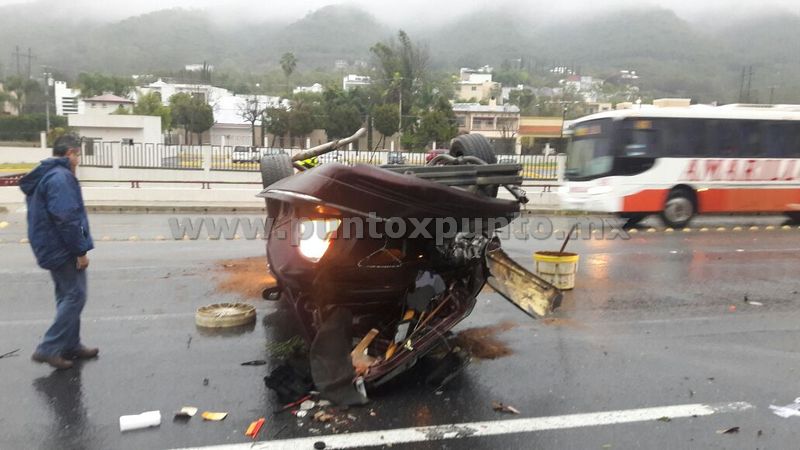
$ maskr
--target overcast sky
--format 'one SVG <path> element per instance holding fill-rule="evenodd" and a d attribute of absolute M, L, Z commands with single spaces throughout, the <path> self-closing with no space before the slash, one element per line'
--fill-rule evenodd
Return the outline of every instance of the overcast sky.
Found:
<path fill-rule="evenodd" d="M 29 0 L 0 0 L 0 6 L 24 3 L 47 3 L 51 10 L 57 9 L 74 16 L 100 17 L 113 20 L 156 10 L 178 7 L 209 10 L 216 16 L 230 20 L 297 19 L 314 10 L 330 4 L 355 4 L 379 17 L 382 22 L 421 22 L 428 16 L 434 22 L 466 12 L 489 8 L 507 8 L 518 13 L 523 11 L 538 15 L 546 13 L 583 15 L 653 5 L 673 10 L 680 16 L 690 20 L 713 12 L 720 15 L 719 19 L 739 18 L 744 15 L 776 8 L 800 15 L 800 0 L 572 0 L 559 2 L 552 0 L 325 0 L 266 0 L 261 2 L 249 0 Z"/>

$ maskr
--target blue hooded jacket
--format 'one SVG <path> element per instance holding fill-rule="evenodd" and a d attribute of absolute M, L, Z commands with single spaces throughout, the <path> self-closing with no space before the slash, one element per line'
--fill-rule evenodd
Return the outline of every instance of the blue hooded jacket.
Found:
<path fill-rule="evenodd" d="M 28 229 L 28 237 L 39 267 L 50 270 L 56 269 L 70 260 L 82 255 L 94 248 L 89 229 L 88 220 L 78 181 L 70 169 L 69 159 L 64 157 L 56 157 L 43 160 L 40 165 L 20 180 L 20 188 L 26 194 Z"/>

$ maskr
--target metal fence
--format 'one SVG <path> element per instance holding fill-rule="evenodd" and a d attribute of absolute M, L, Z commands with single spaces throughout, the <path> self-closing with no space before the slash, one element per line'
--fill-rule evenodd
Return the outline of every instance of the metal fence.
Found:
<path fill-rule="evenodd" d="M 263 155 L 282 152 L 294 155 L 302 149 L 284 149 L 236 146 L 198 146 L 151 144 L 123 144 L 116 142 L 103 142 L 84 146 L 81 164 L 86 166 L 103 167 L 202 170 L 258 172 L 259 162 Z M 321 164 L 336 162 L 350 165 L 361 164 L 382 165 L 386 164 L 425 165 L 428 160 L 428 154 L 424 152 L 398 152 L 376 151 L 338 150 L 318 157 Z M 522 177 L 527 180 L 548 181 L 560 180 L 563 167 L 563 155 L 510 155 L 497 155 L 498 163 L 514 163 L 522 165 Z"/>

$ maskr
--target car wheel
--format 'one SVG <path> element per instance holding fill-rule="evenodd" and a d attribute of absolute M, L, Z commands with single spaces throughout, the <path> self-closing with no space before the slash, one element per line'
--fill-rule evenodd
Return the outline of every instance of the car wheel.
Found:
<path fill-rule="evenodd" d="M 475 157 L 489 164 L 496 164 L 497 160 L 496 156 L 489 142 L 484 135 L 476 134 L 466 134 L 457 137 L 453 141 L 450 148 L 450 155 L 455 157 L 464 156 L 470 156 Z M 478 186 L 477 188 L 478 192 L 488 197 L 496 198 L 498 191 L 498 185 Z"/>
<path fill-rule="evenodd" d="M 294 170 L 290 156 L 285 154 L 278 154 L 274 155 L 267 155 L 261 158 L 260 165 L 260 169 L 262 180 L 262 184 L 264 188 L 282 179 L 290 176 L 294 174 Z"/>
<path fill-rule="evenodd" d="M 460 156 L 471 156 L 476 157 L 489 164 L 494 164 L 498 161 L 489 141 L 484 136 L 479 134 L 466 134 L 456 137 L 450 147 L 450 155 L 457 157 Z"/>
<path fill-rule="evenodd" d="M 688 189 L 678 188 L 671 191 L 668 196 L 661 214 L 663 222 L 668 226 L 674 228 L 685 228 L 696 212 L 696 201 L 692 191 Z"/>

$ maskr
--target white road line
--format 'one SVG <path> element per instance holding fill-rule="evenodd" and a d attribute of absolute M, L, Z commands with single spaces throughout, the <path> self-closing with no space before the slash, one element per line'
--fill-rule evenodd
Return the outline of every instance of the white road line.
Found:
<path fill-rule="evenodd" d="M 326 443 L 326 449 L 356 448 L 465 438 L 563 429 L 653 421 L 663 417 L 674 419 L 742 411 L 752 408 L 751 404 L 743 402 L 707 405 L 703 404 L 692 404 L 603 412 L 508 420 L 478 422 L 375 431 L 260 442 L 189 448 L 181 450 L 280 450 L 292 450 L 312 448 L 315 442 L 320 441 Z"/>

